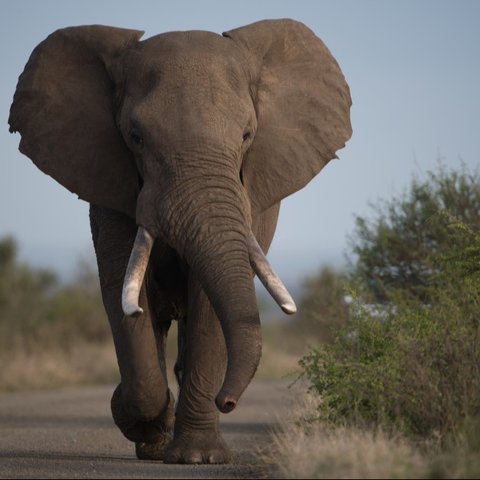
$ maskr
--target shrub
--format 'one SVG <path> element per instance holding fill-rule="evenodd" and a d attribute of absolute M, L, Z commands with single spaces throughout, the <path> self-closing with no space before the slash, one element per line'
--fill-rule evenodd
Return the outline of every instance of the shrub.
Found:
<path fill-rule="evenodd" d="M 378 228 L 386 217 L 384 213 L 360 233 L 359 266 L 354 272 L 355 286 L 360 294 L 354 297 L 347 326 L 338 330 L 334 342 L 311 349 L 300 361 L 304 377 L 309 380 L 312 390 L 320 394 L 317 417 L 330 424 L 378 427 L 387 430 L 400 431 L 413 438 L 460 438 L 465 427 L 472 419 L 480 415 L 480 234 L 449 211 L 429 211 L 428 218 L 419 204 L 418 192 L 423 192 L 426 199 L 437 199 L 440 194 L 449 199 L 449 205 L 463 204 L 469 208 L 453 210 L 454 213 L 463 212 L 471 225 L 479 225 L 480 208 L 474 213 L 470 207 L 479 189 L 465 170 L 449 179 L 442 169 L 439 174 L 430 174 L 426 184 L 414 183 L 411 197 L 403 197 L 402 202 L 392 201 L 386 212 L 392 213 L 388 227 Z M 419 234 L 423 222 L 430 235 L 422 232 L 412 245 L 416 251 L 410 251 L 401 244 L 403 238 L 408 243 L 414 236 L 408 226 L 411 219 Z M 415 222 L 414 209 L 419 209 L 422 220 Z M 409 261 L 415 266 L 415 259 L 422 268 L 408 269 Z M 365 269 L 367 265 L 376 270 L 370 276 Z M 373 298 L 383 303 L 368 304 Z M 451 192 L 458 187 L 458 198 Z M 394 239 L 396 231 L 401 239 Z M 399 204 L 402 211 L 395 210 Z"/>
<path fill-rule="evenodd" d="M 443 291 L 432 292 L 433 303 L 430 307 L 414 302 L 396 302 L 397 309 L 382 321 L 361 305 L 355 306 L 349 327 L 340 331 L 333 345 L 324 345 L 312 350 L 300 361 L 305 374 L 321 397 L 319 413 L 322 418 L 335 424 L 373 425 L 401 431 L 409 435 L 426 437 L 436 434 L 442 436 L 459 433 L 463 427 L 463 422 L 480 413 L 480 365 L 479 326 L 480 282 L 464 281 L 455 284 L 463 294 L 450 297 Z"/>

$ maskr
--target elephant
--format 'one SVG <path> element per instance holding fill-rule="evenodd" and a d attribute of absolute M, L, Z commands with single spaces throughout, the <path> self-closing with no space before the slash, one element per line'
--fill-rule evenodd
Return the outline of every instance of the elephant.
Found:
<path fill-rule="evenodd" d="M 231 412 L 254 375 L 261 357 L 261 328 L 253 281 L 256 274 L 286 314 L 296 312 L 295 303 L 266 258 L 277 224 L 281 200 L 305 186 L 343 148 L 353 132 L 350 120 L 351 94 L 340 67 L 324 43 L 305 24 L 289 19 L 264 20 L 220 34 L 204 31 L 177 31 L 164 33 L 142 40 L 143 31 L 100 25 L 86 25 L 63 28 L 52 33 L 34 49 L 18 81 L 9 116 L 10 132 L 21 133 L 19 149 L 40 169 L 90 205 L 90 222 L 104 306 L 110 323 L 121 379 L 112 396 L 111 407 L 114 422 L 135 447 L 137 457 L 173 463 L 228 463 L 232 455 L 219 431 L 219 413 Z M 168 386 L 165 362 L 165 340 L 172 321 L 178 321 L 178 356 L 174 369 L 180 387 L 177 401 Z"/>

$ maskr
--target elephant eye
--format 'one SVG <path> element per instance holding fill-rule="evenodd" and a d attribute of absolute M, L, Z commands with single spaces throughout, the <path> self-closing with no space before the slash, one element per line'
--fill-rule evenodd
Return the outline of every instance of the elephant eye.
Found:
<path fill-rule="evenodd" d="M 131 133 L 130 136 L 131 139 L 133 143 L 139 146 L 143 146 L 144 140 L 143 142 L 143 138 L 139 136 L 139 135 L 135 133 Z"/>
<path fill-rule="evenodd" d="M 250 131 L 246 131 L 243 135 L 243 141 L 244 141 L 248 140 L 251 136 L 251 132 Z"/>

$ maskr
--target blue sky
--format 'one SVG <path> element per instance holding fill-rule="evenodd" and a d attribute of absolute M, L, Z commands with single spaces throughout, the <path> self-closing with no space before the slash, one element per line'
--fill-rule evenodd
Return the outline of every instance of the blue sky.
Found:
<path fill-rule="evenodd" d="M 352 113 L 353 137 L 339 154 L 340 160 L 332 162 L 304 189 L 283 202 L 277 234 L 269 255 L 277 271 L 292 285 L 306 274 L 315 272 L 323 264 L 342 265 L 348 234 L 353 231 L 355 214 L 366 215 L 370 213 L 368 202 L 401 193 L 414 174 L 421 177 L 442 158 L 446 166 L 457 167 L 462 160 L 473 169 L 477 166 L 480 135 L 480 1 L 361 1 L 315 1 L 311 0 L 230 2 L 226 1 L 128 1 L 2 0 L 1 5 L 0 32 L 0 56 L 2 64 L 0 82 L 0 237 L 9 233 L 17 238 L 22 258 L 36 265 L 49 266 L 68 276 L 74 269 L 79 257 L 92 255 L 87 206 L 40 171 L 17 150 L 20 136 L 8 134 L 7 117 L 17 80 L 33 48 L 54 30 L 65 26 L 96 23 L 146 30 L 145 38 L 165 31 L 197 29 L 220 32 L 262 19 L 289 17 L 303 22 L 322 38 L 337 59 L 350 85 L 353 102 Z"/>

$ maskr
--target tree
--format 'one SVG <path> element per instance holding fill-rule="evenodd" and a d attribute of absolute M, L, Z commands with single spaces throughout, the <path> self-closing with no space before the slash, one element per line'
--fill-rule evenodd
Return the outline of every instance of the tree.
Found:
<path fill-rule="evenodd" d="M 480 174 L 478 170 L 471 172 L 463 163 L 459 169 L 449 171 L 442 165 L 435 171 L 428 171 L 424 179 L 414 178 L 409 189 L 402 195 L 373 206 L 375 214 L 373 218 L 356 217 L 356 230 L 350 240 L 353 257 L 351 261 L 353 279 L 358 286 L 359 291 L 375 302 L 387 302 L 387 292 L 401 290 L 428 302 L 428 287 L 434 283 L 438 273 L 438 255 L 447 255 L 451 248 L 448 229 L 452 216 L 477 232 L 480 228 Z"/>

